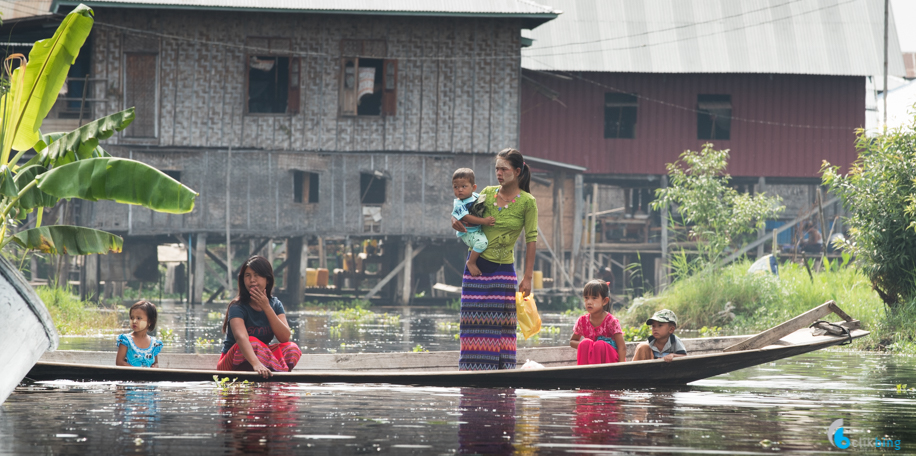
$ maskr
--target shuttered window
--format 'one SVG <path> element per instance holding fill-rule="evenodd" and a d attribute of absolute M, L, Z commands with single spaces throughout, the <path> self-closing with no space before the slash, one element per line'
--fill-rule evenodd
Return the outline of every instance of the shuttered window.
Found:
<path fill-rule="evenodd" d="M 135 107 L 135 119 L 129 127 L 124 130 L 125 137 L 138 138 L 155 138 L 157 134 L 157 74 L 158 54 L 125 52 L 125 67 L 124 96 L 125 108 Z"/>
<path fill-rule="evenodd" d="M 396 60 L 383 58 L 387 55 L 385 42 L 372 40 L 343 40 L 341 44 L 341 56 L 339 104 L 339 112 L 341 116 L 392 116 L 396 114 L 398 69 Z"/>

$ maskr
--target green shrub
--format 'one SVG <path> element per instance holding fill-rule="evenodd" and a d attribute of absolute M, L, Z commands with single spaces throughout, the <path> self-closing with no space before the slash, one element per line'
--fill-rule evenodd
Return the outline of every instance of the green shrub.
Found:
<path fill-rule="evenodd" d="M 840 198 L 844 206 L 852 215 L 845 222 L 849 230 L 849 238 L 843 247 L 856 255 L 857 262 L 884 303 L 893 311 L 900 305 L 916 299 L 916 125 L 886 131 L 876 137 L 868 137 L 859 129 L 856 144 L 859 156 L 847 175 L 841 174 L 839 168 L 824 161 L 821 171 L 823 183 Z"/>
<path fill-rule="evenodd" d="M 64 288 L 40 286 L 35 288 L 39 297 L 44 303 L 49 312 L 59 334 L 67 335 L 97 333 L 101 330 L 115 330 L 121 327 L 119 319 L 120 312 L 116 307 L 110 308 L 101 308 L 93 304 L 82 301 L 72 294 L 72 290 L 68 287 Z"/>

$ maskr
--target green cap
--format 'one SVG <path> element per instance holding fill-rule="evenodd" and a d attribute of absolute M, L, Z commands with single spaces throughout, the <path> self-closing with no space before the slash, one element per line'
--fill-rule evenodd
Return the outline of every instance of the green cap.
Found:
<path fill-rule="evenodd" d="M 654 321 L 661 323 L 672 323 L 677 324 L 677 318 L 674 312 L 668 309 L 656 311 L 650 319 L 646 321 L 646 325 L 651 325 L 651 322 Z"/>

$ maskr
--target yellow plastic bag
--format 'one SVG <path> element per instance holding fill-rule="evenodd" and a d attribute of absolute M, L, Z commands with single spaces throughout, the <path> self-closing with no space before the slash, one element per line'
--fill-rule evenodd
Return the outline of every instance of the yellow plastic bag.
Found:
<path fill-rule="evenodd" d="M 541 319 L 538 313 L 535 301 L 532 294 L 523 298 L 522 292 L 516 292 L 516 299 L 517 319 L 519 329 L 526 340 L 532 336 L 540 332 L 541 328 Z"/>

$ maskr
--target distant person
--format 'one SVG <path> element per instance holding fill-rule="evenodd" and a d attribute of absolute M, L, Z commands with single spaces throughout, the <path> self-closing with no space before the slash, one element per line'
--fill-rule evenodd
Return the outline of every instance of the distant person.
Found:
<path fill-rule="evenodd" d="M 800 250 L 807 252 L 811 252 L 818 253 L 823 251 L 823 240 L 821 232 L 817 229 L 811 221 L 806 221 L 803 226 L 803 232 L 800 244 Z"/>
<path fill-rule="evenodd" d="M 651 318 L 646 321 L 646 325 L 651 326 L 652 335 L 648 337 L 648 342 L 639 343 L 632 361 L 650 360 L 662 358 L 666 362 L 670 362 L 676 357 L 681 357 L 686 356 L 687 352 L 682 342 L 674 335 L 677 325 L 677 319 L 674 312 L 668 309 L 664 309 L 656 312 Z"/>
<path fill-rule="evenodd" d="M 481 272 L 477 266 L 477 261 L 481 253 L 485 251 L 488 245 L 487 238 L 480 225 L 494 226 L 495 218 L 491 216 L 486 218 L 480 217 L 473 208 L 479 196 L 475 191 L 477 189 L 474 171 L 468 168 L 460 168 L 453 173 L 452 181 L 455 198 L 453 202 L 452 216 L 464 224 L 467 231 L 456 231 L 457 235 L 471 250 L 466 263 L 467 268 L 472 276 L 480 276 Z"/>
<path fill-rule="evenodd" d="M 228 305 L 222 328 L 226 335 L 217 369 L 228 371 L 255 371 L 264 378 L 270 377 L 273 372 L 289 372 L 297 364 L 301 356 L 301 350 L 295 343 L 290 341 L 291 333 L 282 303 L 271 294 L 274 283 L 273 269 L 268 260 L 261 256 L 253 256 L 242 266 L 238 276 L 238 294 Z M 279 343 L 270 344 L 275 336 Z"/>
<path fill-rule="evenodd" d="M 116 366 L 148 367 L 158 367 L 158 357 L 163 345 L 160 340 L 147 333 L 154 332 L 157 320 L 157 311 L 155 305 L 148 301 L 143 300 L 132 305 L 129 310 L 131 334 L 120 334 L 116 340 L 118 351 L 116 357 Z"/>
<path fill-rule="evenodd" d="M 475 263 L 481 274 L 474 277 L 467 266 L 463 275 L 460 314 L 460 343 L 459 370 L 483 370 L 516 369 L 516 334 L 517 328 L 516 289 L 525 296 L 531 293 L 538 231 L 538 213 L 536 200 L 530 193 L 531 172 L 520 151 L 510 148 L 498 152 L 495 162 L 496 177 L 500 185 L 487 187 L 480 192 L 484 205 L 483 218 L 494 217 L 495 224 L 481 227 L 488 240 L 488 246 Z M 524 278 L 519 282 L 514 266 L 514 245 L 524 229 L 526 247 Z M 467 231 L 462 221 L 451 217 L 452 228 L 461 232 Z"/>
<path fill-rule="evenodd" d="M 570 342 L 571 347 L 577 349 L 577 365 L 583 365 L 622 362 L 626 361 L 626 345 L 619 320 L 610 313 L 609 283 L 598 280 L 591 280 L 584 286 L 583 297 L 587 314 L 582 316 L 577 320 Z"/>

